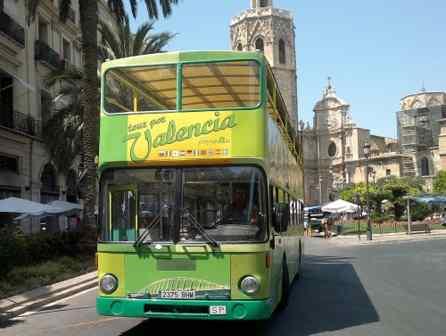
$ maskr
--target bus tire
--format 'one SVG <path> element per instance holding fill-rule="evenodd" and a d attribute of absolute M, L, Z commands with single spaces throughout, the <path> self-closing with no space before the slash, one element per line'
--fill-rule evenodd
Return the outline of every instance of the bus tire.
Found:
<path fill-rule="evenodd" d="M 289 290 L 290 285 L 289 280 L 289 274 L 286 259 L 284 258 L 282 266 L 282 282 L 281 280 L 282 291 L 281 298 L 277 307 L 279 311 L 281 311 L 285 309 L 288 304 Z"/>

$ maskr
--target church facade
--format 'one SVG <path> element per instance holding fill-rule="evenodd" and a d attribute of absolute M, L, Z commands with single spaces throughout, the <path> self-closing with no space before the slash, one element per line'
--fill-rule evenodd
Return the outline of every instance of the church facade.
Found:
<path fill-rule="evenodd" d="M 328 85 L 324 90 L 322 97 L 315 105 L 313 110 L 314 114 L 313 125 L 301 126 L 304 140 L 305 201 L 307 205 L 323 204 L 338 198 L 339 191 L 347 185 L 365 182 L 368 173 L 369 181 L 374 182 L 383 177 L 394 176 L 403 176 L 403 165 L 406 155 L 402 154 L 397 139 L 384 137 L 372 134 L 369 129 L 360 127 L 353 122 L 350 111 L 350 105 L 336 94 L 336 90 L 329 79 Z M 364 154 L 364 146 L 367 142 L 370 146 L 370 153 L 368 159 Z M 368 164 L 368 172 L 366 168 Z"/>
<path fill-rule="evenodd" d="M 365 182 L 367 177 L 372 183 L 383 177 L 421 176 L 425 181 L 426 191 L 431 191 L 433 176 L 440 170 L 446 167 L 446 92 L 422 92 L 401 98 L 401 111 L 397 112 L 398 130 L 398 139 L 374 135 L 369 129 L 358 126 L 353 121 L 348 103 L 338 96 L 330 78 L 320 100 L 315 103 L 312 125 L 299 122 L 298 114 L 297 81 L 297 72 L 294 19 L 290 11 L 276 8 L 272 0 L 251 0 L 250 7 L 231 20 L 230 29 L 231 49 L 241 51 L 262 51 L 271 65 L 285 101 L 293 125 L 303 138 L 305 197 L 305 205 L 323 204 L 338 198 L 339 191 L 347 185 Z M 364 154 L 364 144 L 370 145 L 370 153 L 367 159 Z"/>

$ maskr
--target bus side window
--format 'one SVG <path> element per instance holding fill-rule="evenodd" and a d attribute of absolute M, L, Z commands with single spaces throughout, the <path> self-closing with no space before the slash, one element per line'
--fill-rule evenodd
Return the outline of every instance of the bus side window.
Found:
<path fill-rule="evenodd" d="M 296 213 L 295 215 L 296 221 L 296 225 L 299 226 L 301 224 L 299 219 L 300 217 L 300 202 L 301 201 L 297 200 L 295 202 L 295 209 Z"/>

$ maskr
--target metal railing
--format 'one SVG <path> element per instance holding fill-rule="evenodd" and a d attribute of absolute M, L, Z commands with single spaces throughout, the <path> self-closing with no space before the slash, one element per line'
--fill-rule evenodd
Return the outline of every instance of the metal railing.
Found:
<path fill-rule="evenodd" d="M 63 61 L 58 53 L 49 46 L 44 42 L 40 40 L 36 40 L 35 43 L 35 59 L 44 63 L 53 68 L 57 69 L 63 67 Z"/>
<path fill-rule="evenodd" d="M 0 11 L 0 31 L 16 42 L 23 48 L 24 48 L 25 44 L 25 29 L 13 19 L 8 15 L 2 11 Z"/>
<path fill-rule="evenodd" d="M 40 121 L 36 119 L 29 115 L 27 115 L 17 111 L 12 112 L 12 118 L 4 118 L 0 119 L 0 125 L 5 127 L 23 132 L 27 134 L 35 136 L 39 136 L 41 128 Z"/>

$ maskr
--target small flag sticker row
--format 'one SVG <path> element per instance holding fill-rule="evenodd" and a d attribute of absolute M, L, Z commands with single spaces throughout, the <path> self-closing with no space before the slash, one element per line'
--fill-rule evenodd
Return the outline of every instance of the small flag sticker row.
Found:
<path fill-rule="evenodd" d="M 225 148 L 223 149 L 203 149 L 197 150 L 199 149 L 191 150 L 173 150 L 159 151 L 158 156 L 164 158 L 186 157 L 209 156 L 229 156 L 229 149 Z"/>

